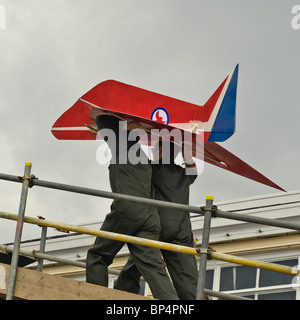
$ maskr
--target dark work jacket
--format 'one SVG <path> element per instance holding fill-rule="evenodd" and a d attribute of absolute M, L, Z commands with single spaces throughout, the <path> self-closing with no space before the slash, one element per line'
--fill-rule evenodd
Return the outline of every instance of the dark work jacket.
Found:
<path fill-rule="evenodd" d="M 189 205 L 189 192 L 190 186 L 196 179 L 197 175 L 186 175 L 185 169 L 175 164 L 154 164 L 152 167 L 152 183 L 154 187 L 155 197 L 156 199 L 166 201 Z M 160 216 L 162 233 L 161 237 L 163 241 L 172 241 L 175 237 L 184 219 L 189 219 L 189 212 L 164 208 L 158 208 L 159 216 Z"/>
<path fill-rule="evenodd" d="M 136 141 L 128 141 L 128 131 L 119 128 L 119 120 L 113 116 L 101 115 L 96 118 L 96 122 L 99 130 L 106 129 L 112 130 L 115 134 L 115 139 L 108 135 L 108 138 L 104 138 L 110 149 L 112 154 L 112 158 L 109 167 L 109 175 L 112 192 L 148 198 L 154 198 L 153 189 L 151 184 L 152 172 L 152 167 L 147 157 Z M 127 218 L 132 224 L 141 225 L 154 209 L 157 213 L 157 209 L 149 206 L 122 200 L 114 200 L 110 210 L 125 214 Z M 129 160 L 130 153 L 136 156 L 135 159 L 140 158 L 142 163 L 132 164 Z"/>

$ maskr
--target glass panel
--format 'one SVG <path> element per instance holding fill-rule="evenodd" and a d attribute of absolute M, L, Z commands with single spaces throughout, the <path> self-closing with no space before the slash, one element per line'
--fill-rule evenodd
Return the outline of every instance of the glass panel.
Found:
<path fill-rule="evenodd" d="M 259 287 L 273 286 L 277 285 L 288 284 L 292 283 L 292 280 L 295 276 L 282 273 L 267 270 L 261 269 L 260 272 Z M 298 264 L 298 260 L 296 258 L 292 260 L 278 261 L 273 263 L 294 267 Z"/>
<path fill-rule="evenodd" d="M 292 291 L 288 292 L 283 292 L 279 293 L 267 294 L 260 295 L 258 296 L 258 300 L 295 300 L 296 298 L 296 291 Z"/>
<path fill-rule="evenodd" d="M 208 289 L 212 290 L 213 285 L 214 271 L 215 270 L 207 270 L 206 273 L 206 275 L 205 288 Z"/>
<path fill-rule="evenodd" d="M 256 275 L 257 269 L 252 267 L 244 266 L 240 266 L 242 267 L 236 267 L 236 290 L 248 288 L 254 288 L 256 284 Z"/>
<path fill-rule="evenodd" d="M 231 267 L 223 268 L 222 267 L 221 272 L 220 291 L 235 290 L 243 289 L 248 288 L 254 288 L 256 284 L 256 272 L 257 272 L 256 268 L 249 267 L 245 266 L 238 266 L 236 267 Z"/>
<path fill-rule="evenodd" d="M 233 267 L 228 267 L 226 268 L 222 268 L 221 271 L 220 287 L 220 291 L 224 291 L 233 290 Z"/>
<path fill-rule="evenodd" d="M 146 282 L 141 280 L 140 283 L 140 290 L 138 294 L 141 295 L 145 296 L 143 295 L 145 295 Z"/>

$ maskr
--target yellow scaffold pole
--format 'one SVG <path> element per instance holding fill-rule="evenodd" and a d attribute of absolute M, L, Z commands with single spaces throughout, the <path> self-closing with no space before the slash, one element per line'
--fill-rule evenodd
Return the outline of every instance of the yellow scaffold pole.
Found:
<path fill-rule="evenodd" d="M 264 269 L 276 272 L 284 273 L 296 276 L 300 273 L 296 268 L 292 268 L 288 266 L 281 265 L 272 263 L 266 263 L 258 261 L 246 259 L 246 258 L 239 257 L 217 252 L 211 252 L 209 256 L 212 259 L 243 265 L 257 268 Z"/>
<path fill-rule="evenodd" d="M 24 218 L 24 222 L 32 224 L 54 228 L 59 230 L 70 231 L 83 234 L 87 234 L 103 238 L 105 238 L 123 242 L 136 244 L 172 251 L 193 255 L 197 255 L 198 253 L 196 249 L 188 247 L 172 244 L 164 242 L 151 240 L 132 236 L 110 232 L 81 227 L 47 220 L 43 220 L 36 218 L 25 216 Z M 17 215 L 0 211 L 0 218 L 3 218 L 11 220 L 17 220 Z"/>
<path fill-rule="evenodd" d="M 201 249 L 197 250 L 193 248 L 157 241 L 131 236 L 115 233 L 76 226 L 68 224 L 62 223 L 30 217 L 24 216 L 24 222 L 41 226 L 51 227 L 56 229 L 91 235 L 99 237 L 106 238 L 118 241 L 153 247 L 161 249 L 193 255 L 197 255 L 201 254 Z M 249 266 L 292 275 L 296 276 L 300 274 L 300 271 L 295 268 L 271 263 L 266 263 L 234 256 L 227 254 L 216 252 L 210 249 L 206 249 L 210 260 L 213 259 Z M 0 211 L 0 218 L 3 218 L 11 220 L 17 220 L 18 216 L 16 214 L 8 213 Z"/>

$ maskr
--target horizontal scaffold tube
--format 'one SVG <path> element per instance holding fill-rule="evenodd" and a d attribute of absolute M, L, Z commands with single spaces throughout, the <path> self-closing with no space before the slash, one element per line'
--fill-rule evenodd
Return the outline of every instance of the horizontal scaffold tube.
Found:
<path fill-rule="evenodd" d="M 30 179 L 31 186 L 35 185 L 42 187 L 60 190 L 82 194 L 106 198 L 122 200 L 148 205 L 176 210 L 182 210 L 203 215 L 205 214 L 205 210 L 203 208 L 199 207 L 158 200 L 139 197 L 130 195 L 120 194 L 94 189 L 76 186 L 53 182 L 45 181 L 32 178 L 34 179 Z M 234 220 L 242 221 L 259 224 L 272 226 L 289 229 L 300 231 L 300 223 L 277 220 L 254 216 L 247 214 L 243 214 L 231 212 L 225 212 L 218 209 L 213 211 L 213 217 L 217 217 Z M 22 177 L 21 177 L 0 173 L 0 179 L 16 182 L 23 182 Z"/>
<path fill-rule="evenodd" d="M 70 265 L 86 269 L 86 263 L 81 261 L 73 260 L 47 254 L 38 252 L 39 251 L 29 251 L 21 249 L 20 248 L 19 253 L 19 254 L 36 259 L 44 259 L 49 261 L 53 261 L 59 263 L 65 264 L 66 265 Z M 4 245 L 0 244 L 0 252 L 12 253 L 13 252 L 13 248 L 11 248 L 6 245 Z M 120 275 L 120 270 L 109 268 L 108 269 L 108 273 L 116 275 Z"/>
<path fill-rule="evenodd" d="M 295 268 L 290 268 L 292 267 L 271 263 L 266 263 L 258 261 L 246 259 L 246 258 L 239 257 L 217 252 L 211 252 L 210 254 L 210 258 L 222 261 L 248 266 L 256 268 L 264 269 L 272 271 L 277 272 L 288 274 L 296 276 L 300 273 L 300 271 Z"/>
<path fill-rule="evenodd" d="M 197 250 L 193 248 L 168 243 L 164 242 L 151 240 L 132 236 L 110 232 L 81 227 L 63 223 L 59 223 L 54 221 L 44 220 L 36 218 L 25 216 L 24 218 L 24 222 L 41 226 L 51 227 L 57 229 L 61 230 L 70 231 L 82 234 L 87 234 L 103 238 L 105 238 L 123 242 L 131 243 L 146 246 L 153 247 L 165 250 L 173 251 L 193 255 L 197 255 Z M 0 211 L 0 218 L 3 218 L 11 220 L 17 220 L 18 215 Z"/>
<path fill-rule="evenodd" d="M 51 227 L 62 230 L 71 231 L 82 234 L 87 234 L 99 237 L 106 238 L 118 241 L 125 242 L 158 248 L 163 250 L 167 250 L 177 252 L 193 255 L 199 255 L 199 251 L 194 248 L 177 245 L 164 242 L 151 240 L 132 236 L 87 228 L 46 220 L 24 216 L 24 222 L 41 226 Z M 269 270 L 293 275 L 297 276 L 300 272 L 294 268 L 271 263 L 265 263 L 258 261 L 237 257 L 226 254 L 210 251 L 208 256 L 213 259 L 225 261 Z M 0 218 L 3 218 L 11 220 L 17 220 L 18 215 L 0 211 Z"/>

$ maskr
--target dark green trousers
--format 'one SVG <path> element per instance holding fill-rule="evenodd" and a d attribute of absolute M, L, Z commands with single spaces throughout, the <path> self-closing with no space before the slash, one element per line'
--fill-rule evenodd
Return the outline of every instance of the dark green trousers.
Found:
<path fill-rule="evenodd" d="M 126 201 L 114 200 L 111 208 L 111 212 L 107 215 L 103 224 L 101 230 L 130 235 L 155 240 L 159 240 L 160 228 L 160 222 L 157 209 L 149 206 L 136 204 Z M 139 273 L 145 278 L 149 285 L 154 298 L 168 300 L 173 300 L 178 299 L 174 288 L 165 268 L 159 249 L 133 244 L 127 244 L 133 261 Z M 104 286 L 108 286 L 108 266 L 112 263 L 115 256 L 123 246 L 123 242 L 98 237 L 95 242 L 92 248 L 90 248 L 87 255 L 86 278 L 87 282 Z M 110 176 L 112 191 L 121 193 L 145 196 L 151 188 L 151 184 L 146 184 L 147 180 L 143 182 L 144 173 L 139 171 L 142 167 L 136 167 L 133 173 L 131 165 L 110 165 Z M 133 181 L 132 174 L 139 175 L 140 179 Z"/>
<path fill-rule="evenodd" d="M 196 294 L 198 274 L 196 260 L 194 255 L 191 255 L 180 253 L 164 250 L 162 250 L 162 254 L 165 261 L 174 286 L 179 299 L 184 300 L 196 300 Z M 138 293 L 140 288 L 139 279 L 140 275 L 138 269 L 134 263 L 133 257 L 130 257 L 120 274 L 115 285 L 115 288 L 121 290 L 134 293 Z M 180 225 L 178 232 L 173 238 L 172 240 L 168 239 L 160 238 L 160 240 L 175 244 L 192 247 L 194 246 L 189 217 L 187 215 Z M 176 212 L 172 213 L 176 215 Z"/>

